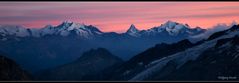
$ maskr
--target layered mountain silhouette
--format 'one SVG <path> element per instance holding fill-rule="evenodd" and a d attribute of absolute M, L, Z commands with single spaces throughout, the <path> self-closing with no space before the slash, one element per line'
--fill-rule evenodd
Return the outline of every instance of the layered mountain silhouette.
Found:
<path fill-rule="evenodd" d="M 239 52 L 237 52 L 238 48 L 239 36 L 238 38 L 239 30 L 239 25 L 235 25 L 232 27 L 224 31 L 217 32 L 211 35 L 208 39 L 200 41 L 196 43 L 192 43 L 187 39 L 171 44 L 160 43 L 151 48 L 148 49 L 136 55 L 127 61 L 121 63 L 116 65 L 107 67 L 108 68 L 103 69 L 99 72 L 95 72 L 84 76 L 79 80 L 104 80 L 113 81 L 117 80 L 137 81 L 143 80 L 150 81 L 158 81 L 162 80 L 167 81 L 177 80 L 186 81 L 192 81 L 192 80 L 196 81 L 200 80 L 205 81 L 226 80 L 221 77 L 228 77 L 235 78 L 233 80 L 237 80 L 238 72 L 237 74 L 237 69 L 238 64 L 237 63 Z M 93 51 L 89 51 L 86 53 L 96 53 Z M 80 61 L 84 61 L 88 59 L 83 59 Z M 73 70 L 76 68 L 71 66 Z M 218 34 L 224 32 L 224 34 Z M 59 78 L 59 80 L 62 79 L 64 78 Z M 95 54 L 100 54 L 99 52 Z M 78 77 L 80 76 L 75 76 Z M 70 77 L 73 78 L 75 77 Z"/>
<path fill-rule="evenodd" d="M 237 71 L 239 69 L 238 66 L 238 54 L 239 56 L 238 47 L 239 38 L 238 36 L 234 36 L 233 38 L 226 39 L 222 39 L 218 40 L 216 45 L 213 47 L 209 49 L 208 49 L 202 53 L 200 55 L 195 61 L 189 61 L 183 65 L 183 66 L 177 69 L 174 68 L 177 68 L 173 65 L 170 65 L 174 63 L 168 63 L 168 65 L 163 68 L 162 71 L 158 72 L 158 74 L 154 75 L 148 79 L 146 80 L 195 80 L 193 81 L 202 80 L 207 81 L 226 80 L 238 80 L 237 78 L 239 74 Z M 167 72 L 167 74 L 163 74 L 160 72 Z"/>
<path fill-rule="evenodd" d="M 129 79 L 132 81 L 141 80 L 181 80 L 183 81 L 188 80 L 192 80 L 196 81 L 201 80 L 207 81 L 220 80 L 226 80 L 221 77 L 225 77 L 232 78 L 229 80 L 238 80 L 237 78 L 238 74 L 236 70 L 238 69 L 237 66 L 238 66 L 237 61 L 237 55 L 239 55 L 237 51 L 238 49 L 238 37 L 239 25 L 234 25 L 234 26 L 227 30 L 215 33 L 202 43 L 187 49 L 187 50 L 176 53 L 171 55 L 151 62 L 152 65 L 143 70 L 142 72 L 138 73 Z"/>
<path fill-rule="evenodd" d="M 43 28 L 38 29 L 32 28 L 26 28 L 22 26 L 4 25 L 0 26 L 0 46 L 1 44 L 0 50 L 11 55 L 10 57 L 12 58 L 22 66 L 29 71 L 33 73 L 43 69 L 51 68 L 71 62 L 79 58 L 82 53 L 93 48 L 98 48 L 100 47 L 108 49 L 114 55 L 119 57 L 124 60 L 128 60 L 137 54 L 159 43 L 164 43 L 169 44 L 174 43 L 180 41 L 184 39 L 189 39 L 193 36 L 198 35 L 205 33 L 206 29 L 196 28 L 192 28 L 188 25 L 171 21 L 167 21 L 167 22 L 159 26 L 151 28 L 147 30 L 138 30 L 133 23 L 128 30 L 124 33 L 106 32 L 102 32 L 96 27 L 92 25 L 88 25 L 80 23 L 77 23 L 69 21 L 65 21 L 60 24 L 56 26 L 48 25 Z"/>
<path fill-rule="evenodd" d="M 189 41 L 190 40 L 185 39 L 185 40 L 180 41 L 176 43 L 170 44 L 166 44 L 164 43 L 158 44 L 155 46 L 151 48 L 150 48 L 143 52 L 136 55 L 126 62 L 119 67 L 113 72 L 111 72 L 113 76 L 114 75 L 112 79 L 119 80 L 127 80 L 132 76 L 133 76 L 138 73 L 146 69 L 148 67 L 146 66 L 152 65 L 151 62 L 155 60 L 163 58 L 176 53 L 179 52 L 183 51 L 187 49 L 197 45 L 201 43 L 201 41 L 197 43 L 194 44 Z M 114 77 L 115 76 L 117 77 Z"/>
<path fill-rule="evenodd" d="M 37 79 L 44 80 L 85 80 L 98 79 L 102 77 L 100 76 L 105 76 L 100 74 L 103 70 L 108 68 L 122 63 L 124 61 L 110 53 L 109 51 L 103 48 L 98 48 L 96 49 L 92 49 L 86 52 L 84 52 L 82 56 L 77 60 L 68 64 L 63 65 L 55 68 L 46 70 L 39 73 Z M 86 76 L 90 76 L 91 74 L 91 77 L 87 78 L 86 77 Z M 95 77 L 92 77 L 93 75 Z"/>
<path fill-rule="evenodd" d="M 34 76 L 34 80 L 53 80 L 57 81 L 62 80 L 80 81 L 78 80 L 90 81 L 94 80 L 115 81 L 123 80 L 126 81 L 160 81 L 162 80 L 167 81 L 176 80 L 189 81 L 196 80 L 206 81 L 223 80 L 223 77 L 231 77 L 230 80 L 238 80 L 237 78 L 239 74 L 237 73 L 238 65 L 239 25 L 235 25 L 228 29 L 214 33 L 205 39 L 199 39 L 202 41 L 192 42 L 191 37 L 203 34 L 207 31 L 200 28 L 192 28 L 188 25 L 170 21 L 168 21 L 160 26 L 145 30 L 138 30 L 133 23 L 125 33 L 103 32 L 91 25 L 88 25 L 66 21 L 57 26 L 53 26 L 49 25 L 44 28 L 38 29 L 28 29 L 21 26 L 0 26 L 0 50 L 8 54 L 1 57 L 1 61 L 4 66 L 1 69 L 2 80 L 24 80 L 29 79 L 29 75 L 19 67 L 21 66 L 28 71 Z M 5 58 L 9 57 L 15 61 Z"/>

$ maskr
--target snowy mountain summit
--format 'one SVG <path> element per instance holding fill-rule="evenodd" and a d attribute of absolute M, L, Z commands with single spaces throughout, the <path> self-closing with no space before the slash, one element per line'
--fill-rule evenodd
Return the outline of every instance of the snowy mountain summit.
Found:
<path fill-rule="evenodd" d="M 130 28 L 127 30 L 126 34 L 128 34 L 132 36 L 139 36 L 139 32 L 141 31 L 137 29 L 134 24 L 131 24 Z"/>
<path fill-rule="evenodd" d="M 80 23 L 76 23 L 69 21 L 65 21 L 58 25 L 56 26 L 48 25 L 43 28 L 26 28 L 22 26 L 5 25 L 1 25 L 0 28 L 0 35 L 3 37 L 7 36 L 24 37 L 28 37 L 26 36 L 33 37 L 41 37 L 49 35 L 53 35 L 64 36 L 75 35 L 84 38 L 90 38 L 96 35 L 104 33 L 95 27 L 91 25 L 87 25 Z"/>
<path fill-rule="evenodd" d="M 67 36 L 71 34 L 75 34 L 82 37 L 87 38 L 96 34 L 102 34 L 102 32 L 95 27 L 91 25 L 87 25 L 80 23 L 76 23 L 69 21 L 64 21 L 63 23 L 55 27 L 46 27 L 46 29 L 45 31 L 43 27 L 43 33 L 47 33 L 56 35 Z"/>
<path fill-rule="evenodd" d="M 76 23 L 69 21 L 64 21 L 63 23 L 55 27 L 46 27 L 46 30 L 48 31 L 44 31 L 43 29 L 43 33 L 48 33 L 49 31 L 53 33 L 49 33 L 51 34 L 65 36 L 69 36 L 67 35 L 73 34 L 77 35 L 81 37 L 87 38 L 94 35 L 98 34 L 102 34 L 102 32 L 95 27 L 91 25 L 87 25 L 80 23 Z"/>
<path fill-rule="evenodd" d="M 3 36 L 13 35 L 18 37 L 22 37 L 29 36 L 29 33 L 27 32 L 27 28 L 26 30 L 23 26 L 11 25 L 0 25 L 0 35 Z"/>
<path fill-rule="evenodd" d="M 190 27 L 183 24 L 178 23 L 176 22 L 168 21 L 163 25 L 160 27 L 163 28 L 171 35 L 176 35 L 180 33 L 180 31 L 184 31 L 188 29 L 190 29 Z"/>
<path fill-rule="evenodd" d="M 152 32 L 158 32 L 156 33 L 163 32 L 167 32 L 169 35 L 174 36 L 181 34 L 193 35 L 196 34 L 205 32 L 207 30 L 203 29 L 199 28 L 200 27 L 195 28 L 191 28 L 188 24 L 184 24 L 176 22 L 171 21 L 167 21 L 167 22 L 158 27 L 155 27 L 147 31 Z"/>

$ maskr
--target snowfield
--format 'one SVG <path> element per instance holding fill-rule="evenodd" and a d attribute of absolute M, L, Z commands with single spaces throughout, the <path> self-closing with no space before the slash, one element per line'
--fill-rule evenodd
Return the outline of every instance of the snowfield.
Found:
<path fill-rule="evenodd" d="M 177 70 L 179 68 L 187 62 L 191 60 L 196 60 L 202 52 L 203 52 L 209 48 L 214 47 L 217 41 L 217 40 L 227 38 L 231 38 L 239 34 L 239 31 L 235 31 L 233 32 L 227 31 L 229 32 L 226 32 L 231 34 L 227 34 L 218 38 L 208 41 L 206 41 L 206 42 L 202 44 L 186 50 L 185 51 L 174 54 L 167 57 L 162 58 L 158 60 L 152 62 L 151 64 L 157 64 L 155 65 L 151 67 L 150 67 L 144 71 L 143 71 L 135 76 L 131 79 L 128 81 L 138 81 L 143 80 L 147 77 L 151 76 L 152 75 L 156 72 L 159 71 L 170 61 L 176 62 L 177 66 Z"/>

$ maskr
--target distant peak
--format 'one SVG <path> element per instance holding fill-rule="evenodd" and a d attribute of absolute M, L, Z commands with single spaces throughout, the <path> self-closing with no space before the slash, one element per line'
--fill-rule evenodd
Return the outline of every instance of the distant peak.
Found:
<path fill-rule="evenodd" d="M 239 29 L 239 25 L 234 25 L 228 30 L 235 31 L 233 30 L 238 30 Z"/>
<path fill-rule="evenodd" d="M 81 23 L 77 23 L 70 21 L 64 21 L 59 25 L 57 26 L 59 27 L 68 28 L 72 27 L 70 28 L 76 28 L 84 26 L 87 26 L 85 24 Z"/>
<path fill-rule="evenodd" d="M 135 33 L 140 31 L 135 27 L 135 25 L 134 24 L 131 24 L 129 29 L 128 29 L 126 33 Z"/>
<path fill-rule="evenodd" d="M 165 23 L 163 24 L 162 25 L 170 27 L 172 27 L 179 24 L 179 23 L 169 20 Z"/>
<path fill-rule="evenodd" d="M 73 22 L 69 21 L 64 21 L 59 25 L 57 25 L 62 27 L 63 26 L 69 26 L 73 24 Z"/>
<path fill-rule="evenodd" d="M 238 25 L 238 24 L 234 19 L 231 24 L 233 26 L 234 25 Z"/>
<path fill-rule="evenodd" d="M 135 25 L 133 24 L 131 24 L 130 28 L 133 27 L 131 28 L 135 28 Z"/>
<path fill-rule="evenodd" d="M 165 23 L 174 23 L 174 21 L 170 20 L 169 20 Z"/>
<path fill-rule="evenodd" d="M 83 26 L 87 26 L 83 23 L 79 23 L 71 21 L 62 21 L 64 22 L 60 25 L 66 25 L 67 26 L 74 25 L 81 26 L 79 25 Z"/>
<path fill-rule="evenodd" d="M 166 26 L 168 26 L 164 28 L 172 28 L 178 25 L 181 26 L 185 26 L 181 28 L 190 28 L 190 27 L 187 23 L 185 24 L 174 21 L 168 20 L 167 22 L 162 25 Z"/>
<path fill-rule="evenodd" d="M 189 27 L 185 25 L 174 21 L 168 20 L 167 22 L 161 25 L 162 28 L 167 29 L 174 29 L 176 25 L 177 26 L 178 25 L 187 27 Z M 185 27 L 181 27 L 181 29 L 183 28 Z"/>
<path fill-rule="evenodd" d="M 133 30 L 138 30 L 135 26 L 134 24 L 131 24 L 130 28 L 128 29 Z"/>
<path fill-rule="evenodd" d="M 67 24 L 70 23 L 74 23 L 71 21 L 67 20 L 62 22 L 66 24 L 67 22 Z"/>
<path fill-rule="evenodd" d="M 44 27 L 48 28 L 49 27 L 53 27 L 53 26 L 49 24 Z"/>
<path fill-rule="evenodd" d="M 169 20 L 164 24 L 178 24 L 178 22 L 173 21 Z"/>

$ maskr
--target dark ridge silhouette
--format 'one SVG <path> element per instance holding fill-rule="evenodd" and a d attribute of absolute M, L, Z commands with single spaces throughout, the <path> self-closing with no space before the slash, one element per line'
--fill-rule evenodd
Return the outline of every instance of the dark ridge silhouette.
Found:
<path fill-rule="evenodd" d="M 143 71 L 144 70 L 146 65 L 147 65 L 151 62 L 158 59 L 174 54 L 178 52 L 183 51 L 196 45 L 203 43 L 203 41 L 201 41 L 195 44 L 192 43 L 187 39 L 180 41 L 176 43 L 171 44 L 167 44 L 163 43 L 155 45 L 154 47 L 150 48 L 143 52 L 134 56 L 134 57 L 127 61 L 117 68 L 116 67 L 114 72 L 113 70 L 113 76 L 111 76 L 112 79 L 117 80 L 128 80 L 128 79 L 141 71 Z M 132 71 L 132 72 L 128 74 L 123 74 L 128 71 Z"/>
<path fill-rule="evenodd" d="M 0 56 L 0 81 L 22 81 L 31 80 L 31 78 L 30 74 L 25 71 L 22 69 L 21 68 L 18 64 L 14 63 L 16 62 L 8 58 L 1 55 Z"/>
<path fill-rule="evenodd" d="M 155 72 L 155 75 L 148 79 L 146 80 L 157 81 L 155 80 L 168 81 L 176 81 L 174 80 L 181 81 L 185 80 L 196 81 L 224 81 L 222 80 L 229 81 L 238 81 L 239 71 L 238 73 L 239 65 L 239 57 L 236 56 L 239 56 L 238 48 L 237 48 L 239 44 L 238 41 L 239 41 L 239 37 L 238 36 L 234 36 L 236 37 L 230 38 L 220 39 L 215 46 L 215 47 L 208 49 L 199 55 L 201 56 L 196 59 L 197 60 L 186 62 L 183 66 L 178 69 L 177 70 L 175 65 L 172 65 L 175 63 L 169 63 L 159 72 Z M 221 77 L 231 77 L 228 79 L 224 79 Z M 221 48 L 217 48 L 220 46 L 223 46 L 221 45 L 226 45 Z M 167 72 L 167 74 L 163 74 L 163 72 Z"/>
<path fill-rule="evenodd" d="M 225 32 L 232 31 L 232 32 L 239 29 L 239 25 L 235 25 L 233 26 L 229 29 L 222 31 L 217 32 L 213 34 L 210 36 L 209 37 L 207 40 L 212 40 L 226 34 L 228 34 Z"/>
<path fill-rule="evenodd" d="M 124 61 L 117 57 L 112 54 L 107 50 L 103 48 L 99 48 L 97 49 L 92 49 L 88 51 L 83 53 L 81 57 L 75 61 L 61 66 L 39 72 L 39 74 L 36 74 L 36 79 L 34 80 L 98 80 L 103 78 L 105 76 L 103 75 L 102 75 L 101 71 L 105 70 L 110 67 L 121 63 Z"/>

